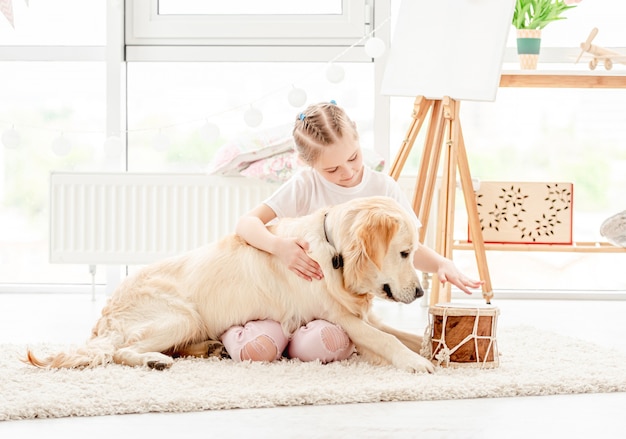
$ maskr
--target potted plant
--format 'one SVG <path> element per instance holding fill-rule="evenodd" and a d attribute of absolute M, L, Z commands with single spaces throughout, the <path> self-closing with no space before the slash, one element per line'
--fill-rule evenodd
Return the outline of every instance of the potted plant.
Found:
<path fill-rule="evenodd" d="M 581 0 L 517 0 L 513 14 L 512 23 L 517 31 L 517 49 L 522 69 L 535 69 L 540 51 L 541 35 L 541 30 L 554 21 L 565 19 L 561 14 L 567 10 L 575 7 Z"/>

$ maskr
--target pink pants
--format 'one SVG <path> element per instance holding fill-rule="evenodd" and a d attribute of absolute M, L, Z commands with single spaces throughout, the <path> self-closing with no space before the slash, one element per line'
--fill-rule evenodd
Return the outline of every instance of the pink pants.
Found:
<path fill-rule="evenodd" d="M 236 361 L 273 361 L 279 359 L 288 346 L 288 357 L 308 361 L 319 360 L 324 363 L 346 359 L 354 352 L 354 345 L 341 327 L 324 320 L 314 320 L 296 330 L 290 340 L 284 335 L 280 323 L 272 320 L 259 320 L 249 322 L 242 326 L 231 327 L 220 338 L 230 356 Z"/>

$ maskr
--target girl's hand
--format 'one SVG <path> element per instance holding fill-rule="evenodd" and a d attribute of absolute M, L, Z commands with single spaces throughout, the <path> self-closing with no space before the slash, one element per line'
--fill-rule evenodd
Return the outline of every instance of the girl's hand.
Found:
<path fill-rule="evenodd" d="M 470 279 L 458 270 L 452 261 L 447 258 L 441 265 L 437 271 L 438 279 L 444 284 L 448 282 L 462 290 L 465 294 L 471 295 L 472 293 L 468 288 L 479 288 L 485 281 Z"/>
<path fill-rule="evenodd" d="M 292 271 L 300 277 L 308 281 L 315 279 L 319 280 L 323 278 L 323 273 L 318 263 L 309 257 L 307 253 L 309 246 L 308 242 L 301 239 L 293 238 L 281 238 L 278 242 L 277 248 L 274 253 L 279 259 L 285 265 Z"/>

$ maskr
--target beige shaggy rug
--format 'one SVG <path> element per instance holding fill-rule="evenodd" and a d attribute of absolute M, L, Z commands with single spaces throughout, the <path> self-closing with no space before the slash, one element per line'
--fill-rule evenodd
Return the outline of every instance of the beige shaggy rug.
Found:
<path fill-rule="evenodd" d="M 41 370 L 21 363 L 18 358 L 25 352 L 25 346 L 0 344 L 0 420 L 106 415 L 153 412 L 181 412 L 241 408 L 332 404 L 389 401 L 406 401 L 608 392 L 626 391 L 626 355 L 591 343 L 527 327 L 500 329 L 497 335 L 500 354 L 500 366 L 492 369 L 458 368 L 439 368 L 435 374 L 409 374 L 390 367 L 371 366 L 355 357 L 343 362 L 324 365 L 286 360 L 274 363 L 235 363 L 231 360 L 207 359 L 178 359 L 170 370 L 160 371 L 115 365 L 83 370 Z M 60 350 L 63 346 L 32 346 L 38 354 Z"/>

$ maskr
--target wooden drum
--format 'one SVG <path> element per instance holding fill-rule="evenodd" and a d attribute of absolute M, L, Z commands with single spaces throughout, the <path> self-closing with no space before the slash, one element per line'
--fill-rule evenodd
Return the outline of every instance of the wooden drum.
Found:
<path fill-rule="evenodd" d="M 499 366 L 496 333 L 498 308 L 487 304 L 480 304 L 474 305 L 445 303 L 431 306 L 429 310 L 429 324 L 424 339 L 422 354 L 439 366 L 448 367 L 467 367 L 494 368 Z"/>

